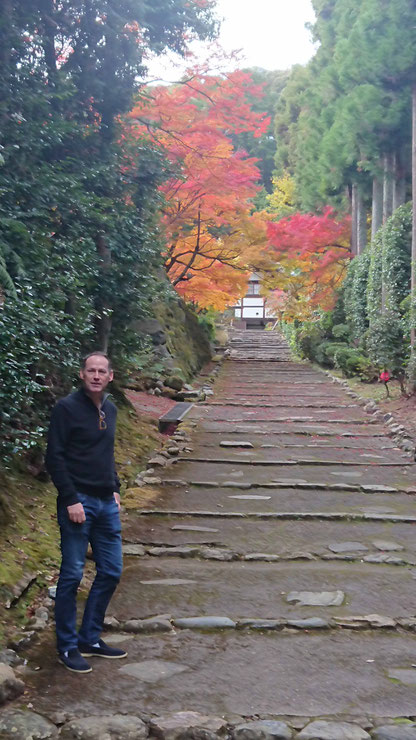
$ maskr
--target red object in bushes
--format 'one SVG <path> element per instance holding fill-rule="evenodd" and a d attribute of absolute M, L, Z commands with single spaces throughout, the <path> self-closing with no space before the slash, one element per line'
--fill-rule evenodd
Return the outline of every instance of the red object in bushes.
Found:
<path fill-rule="evenodd" d="M 390 375 L 388 371 L 385 370 L 381 372 L 379 377 L 381 381 L 385 382 L 386 384 L 390 379 Z"/>

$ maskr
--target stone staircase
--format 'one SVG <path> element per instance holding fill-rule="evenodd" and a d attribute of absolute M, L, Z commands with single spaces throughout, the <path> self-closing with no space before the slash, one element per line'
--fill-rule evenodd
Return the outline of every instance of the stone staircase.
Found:
<path fill-rule="evenodd" d="M 290 360 L 290 354 L 287 343 L 281 335 L 277 331 L 255 330 L 237 330 L 233 329 L 230 333 L 229 345 L 232 359 L 246 362 L 254 360 L 280 362 Z"/>

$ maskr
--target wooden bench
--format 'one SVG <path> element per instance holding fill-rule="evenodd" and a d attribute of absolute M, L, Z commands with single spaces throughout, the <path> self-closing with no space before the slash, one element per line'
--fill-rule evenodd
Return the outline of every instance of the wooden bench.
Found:
<path fill-rule="evenodd" d="M 164 433 L 168 432 L 168 431 L 171 426 L 173 431 L 178 425 L 194 405 L 193 403 L 181 402 L 177 402 L 167 413 L 160 417 L 158 423 L 160 432 Z"/>

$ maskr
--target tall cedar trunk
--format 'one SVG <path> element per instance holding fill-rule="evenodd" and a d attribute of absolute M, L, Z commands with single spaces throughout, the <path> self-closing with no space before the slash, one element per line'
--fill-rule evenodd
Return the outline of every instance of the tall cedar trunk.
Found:
<path fill-rule="evenodd" d="M 364 250 L 367 242 L 367 214 L 365 208 L 363 196 L 359 188 L 357 190 L 357 255 L 361 254 Z"/>
<path fill-rule="evenodd" d="M 372 199 L 372 218 L 371 239 L 373 240 L 377 231 L 378 231 L 382 224 L 383 220 L 383 182 L 375 176 L 373 180 Z"/>
<path fill-rule="evenodd" d="M 108 352 L 109 341 L 112 324 L 110 310 L 110 305 L 103 295 L 105 296 L 105 277 L 111 267 L 111 252 L 107 245 L 104 234 L 99 234 L 96 240 L 96 246 L 99 257 L 100 269 L 101 275 L 103 279 L 103 287 L 102 294 L 99 294 L 97 309 L 98 307 L 99 318 L 97 322 L 97 330 L 99 345 L 99 349 L 104 352 Z"/>
<path fill-rule="evenodd" d="M 411 256 L 411 309 L 410 313 L 411 329 L 411 384 L 414 390 L 416 383 L 416 374 L 415 339 L 416 333 L 415 329 L 416 317 L 416 300 L 415 296 L 416 290 L 416 83 L 412 90 L 412 233 Z"/>
<path fill-rule="evenodd" d="M 394 174 L 395 172 L 393 188 L 393 211 L 405 203 L 406 191 L 406 170 L 404 162 L 403 153 L 399 151 L 394 154 Z"/>
<path fill-rule="evenodd" d="M 392 154 L 385 154 L 383 159 L 384 165 L 383 190 L 383 225 L 393 213 L 393 193 L 394 171 L 394 159 Z"/>
<path fill-rule="evenodd" d="M 356 183 L 353 183 L 351 190 L 351 252 L 354 256 L 358 254 L 358 187 Z"/>
<path fill-rule="evenodd" d="M 394 188 L 395 166 L 395 158 L 393 154 L 385 154 L 383 159 L 384 165 L 383 190 L 383 225 L 390 218 L 393 212 L 393 196 Z M 386 303 L 386 296 L 387 292 L 386 288 L 384 272 L 384 267 L 383 265 L 382 276 L 381 303 L 381 310 L 383 314 L 385 313 Z M 384 245 L 382 253 L 384 255 Z"/>

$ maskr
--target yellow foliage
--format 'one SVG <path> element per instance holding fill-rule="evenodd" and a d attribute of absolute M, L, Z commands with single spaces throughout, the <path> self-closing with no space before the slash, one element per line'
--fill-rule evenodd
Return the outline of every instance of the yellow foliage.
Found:
<path fill-rule="evenodd" d="M 288 216 L 295 212 L 295 183 L 292 177 L 286 169 L 282 177 L 273 177 L 272 181 L 273 187 L 273 191 L 267 198 L 271 211 L 280 218 Z"/>

